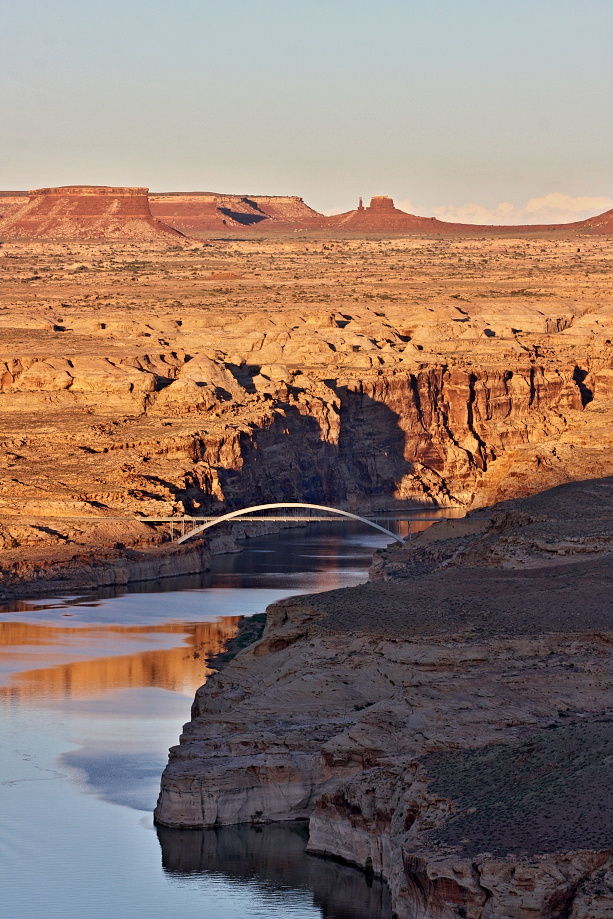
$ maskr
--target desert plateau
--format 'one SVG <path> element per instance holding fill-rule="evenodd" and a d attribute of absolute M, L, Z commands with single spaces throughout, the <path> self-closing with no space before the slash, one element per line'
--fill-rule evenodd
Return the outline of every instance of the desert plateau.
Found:
<path fill-rule="evenodd" d="M 465 509 L 523 495 L 569 480 L 611 473 L 613 370 L 611 236 L 575 234 L 471 237 L 407 236 L 402 238 L 268 237 L 206 241 L 166 234 L 132 241 L 108 231 L 105 241 L 51 240 L 45 225 L 42 239 L 5 238 L 0 251 L 1 412 L 3 440 L 0 521 L 4 558 L 0 588 L 5 596 L 82 576 L 92 547 L 92 584 L 139 575 L 139 565 L 166 565 L 168 530 L 139 522 L 139 517 L 195 516 L 266 502 L 301 500 L 369 511 L 404 506 L 407 500 Z M 171 564 L 199 565 L 201 558 Z"/>
<path fill-rule="evenodd" d="M 170 755 L 155 816 L 163 846 L 169 827 L 186 832 L 244 824 L 308 820 L 308 852 L 353 864 L 388 883 L 392 914 L 402 919 L 602 919 L 613 915 L 611 670 L 613 546 L 613 242 L 610 213 L 567 226 L 470 227 L 404 214 L 385 195 L 336 218 L 319 215 L 300 199 L 70 187 L 0 195 L 0 413 L 2 436 L 0 491 L 0 598 L 5 603 L 109 589 L 206 571 L 218 554 L 240 550 L 242 537 L 280 528 L 246 523 L 177 545 L 168 518 L 203 517 L 267 503 L 308 502 L 372 516 L 445 509 L 451 514 L 411 540 L 376 552 L 367 584 L 277 601 L 269 606 L 263 635 L 238 616 L 212 645 L 214 674 L 197 691 L 191 718 Z"/>

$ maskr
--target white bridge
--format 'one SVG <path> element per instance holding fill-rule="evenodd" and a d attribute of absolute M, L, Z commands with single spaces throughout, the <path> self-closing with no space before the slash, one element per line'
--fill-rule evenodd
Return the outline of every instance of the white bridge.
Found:
<path fill-rule="evenodd" d="M 198 535 L 219 524 L 238 519 L 245 521 L 272 522 L 294 522 L 305 523 L 330 521 L 339 516 L 363 523 L 379 531 L 399 543 L 404 544 L 404 539 L 390 530 L 376 523 L 373 519 L 335 508 L 316 504 L 291 502 L 266 504 L 248 507 L 217 516 L 199 517 L 139 517 L 137 520 L 148 523 L 169 523 L 171 539 L 180 544 Z M 267 512 L 273 510 L 309 510 L 309 514 L 283 514 L 256 516 L 259 512 Z M 175 538 L 173 528 L 178 525 L 180 534 Z M 410 521 L 415 518 L 404 518 L 409 520 L 409 537 L 411 532 Z M 433 518 L 417 518 L 426 519 L 433 522 Z"/>

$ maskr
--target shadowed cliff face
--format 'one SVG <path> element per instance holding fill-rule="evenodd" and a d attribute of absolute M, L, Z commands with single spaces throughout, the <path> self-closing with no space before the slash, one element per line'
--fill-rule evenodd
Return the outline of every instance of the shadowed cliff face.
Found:
<path fill-rule="evenodd" d="M 192 479 L 190 512 L 200 507 L 212 510 L 221 498 L 229 508 L 262 501 L 303 500 L 360 507 L 387 506 L 410 499 L 448 504 L 469 504 L 486 469 L 506 450 L 539 441 L 565 430 L 567 412 L 582 410 L 582 396 L 571 369 L 548 372 L 541 366 L 526 366 L 514 370 L 462 371 L 439 367 L 413 373 L 391 372 L 366 381 L 342 385 L 320 384 L 316 396 L 298 387 L 283 385 L 272 411 L 247 433 L 211 441 L 202 436 L 193 453 L 206 470 L 202 479 Z"/>

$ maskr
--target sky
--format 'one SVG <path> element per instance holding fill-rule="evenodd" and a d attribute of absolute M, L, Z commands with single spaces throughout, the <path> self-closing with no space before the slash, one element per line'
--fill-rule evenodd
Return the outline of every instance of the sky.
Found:
<path fill-rule="evenodd" d="M 146 185 L 154 191 L 195 190 L 245 194 L 297 194 L 318 211 L 333 213 L 355 208 L 359 196 L 390 194 L 404 210 L 445 219 L 505 223 L 580 219 L 613 206 L 613 0 L 171 0 L 0 0 L 0 189 L 20 189 L 67 184 Z"/>

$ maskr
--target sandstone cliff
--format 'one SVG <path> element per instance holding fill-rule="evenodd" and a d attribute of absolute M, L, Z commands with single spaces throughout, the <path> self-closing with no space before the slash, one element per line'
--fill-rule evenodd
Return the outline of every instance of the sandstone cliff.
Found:
<path fill-rule="evenodd" d="M 301 197 L 295 196 L 230 195 L 197 192 L 187 193 L 171 192 L 151 194 L 149 199 L 152 213 L 170 225 L 188 234 L 225 235 L 236 233 L 240 235 L 259 234 L 287 233 L 299 229 L 318 229 L 323 217 L 306 205 Z"/>
<path fill-rule="evenodd" d="M 83 239 L 107 239 L 120 238 L 142 240 L 170 237 L 180 238 L 182 234 L 175 229 L 153 218 L 149 207 L 148 188 L 129 188 L 98 186 L 66 186 L 54 188 L 43 188 L 30 191 L 27 202 L 20 207 L 14 208 L 0 220 L 0 238 Z"/>
<path fill-rule="evenodd" d="M 162 192 L 149 194 L 147 204 L 144 199 L 148 189 L 112 188 L 101 186 L 67 186 L 62 188 L 36 190 L 29 192 L 0 192 L 0 229 L 7 237 L 80 238 L 100 239 L 115 236 L 139 239 L 152 239 L 174 228 L 182 234 L 213 237 L 286 236 L 298 232 L 319 237 L 395 236 L 400 235 L 468 237 L 530 237 L 551 234 L 567 237 L 609 234 L 613 232 L 613 209 L 582 221 L 563 224 L 533 225 L 486 225 L 451 223 L 431 217 L 422 217 L 397 209 L 389 196 L 373 196 L 366 208 L 360 199 L 357 209 L 327 217 L 311 209 L 300 196 L 240 195 L 206 192 Z M 101 199 L 96 202 L 81 200 L 83 196 L 90 198 L 113 197 L 114 203 Z M 49 195 L 62 197 L 63 201 L 38 200 Z M 129 196 L 141 198 L 139 204 L 124 200 Z M 1 221 L 14 215 L 16 220 Z"/>
<path fill-rule="evenodd" d="M 611 592 L 613 585 L 612 478 L 564 485 L 534 497 L 435 525 L 408 545 L 386 550 L 376 561 L 378 580 L 364 586 L 285 601 L 270 607 L 264 639 L 242 653 L 197 692 L 191 717 L 164 773 L 155 819 L 161 824 L 190 827 L 309 817 L 311 851 L 344 859 L 386 877 L 399 919 L 608 918 L 613 900 L 613 831 L 610 774 L 613 751 L 610 650 L 613 639 Z"/>
<path fill-rule="evenodd" d="M 609 279 L 610 243 L 600 236 L 578 248 L 571 242 L 405 240 L 333 243 L 240 242 L 213 250 L 193 245 L 174 249 L 115 243 L 98 245 L 5 243 L 0 258 L 0 415 L 3 450 L 0 460 L 0 543 L 5 554 L 1 587 L 12 592 L 34 563 L 41 582 L 45 563 L 100 546 L 143 546 L 169 537 L 129 518 L 206 513 L 268 501 L 305 500 L 358 510 L 404 508 L 411 501 L 466 507 L 525 494 L 569 480 L 612 473 L 613 322 Z"/>
<path fill-rule="evenodd" d="M 28 193 L 19 191 L 0 191 L 0 220 L 8 216 L 23 207 L 27 203 L 28 197 Z"/>

